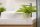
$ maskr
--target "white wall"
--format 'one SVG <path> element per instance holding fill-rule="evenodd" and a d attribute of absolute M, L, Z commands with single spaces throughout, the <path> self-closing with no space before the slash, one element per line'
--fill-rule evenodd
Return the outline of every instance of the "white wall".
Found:
<path fill-rule="evenodd" d="M 15 11 L 20 8 L 19 6 L 23 4 L 26 4 L 33 3 L 31 4 L 36 5 L 36 0 L 2 0 L 0 2 L 2 1 L 3 5 L 6 9 L 6 11 Z"/>
<path fill-rule="evenodd" d="M 2 3 L 2 5 L 0 5 L 0 7 L 5 7 L 6 5 L 6 0 L 0 0 L 0 3 Z"/>

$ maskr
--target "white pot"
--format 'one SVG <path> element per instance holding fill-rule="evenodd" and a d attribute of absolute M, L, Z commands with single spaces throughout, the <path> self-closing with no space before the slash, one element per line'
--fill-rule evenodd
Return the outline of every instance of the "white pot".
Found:
<path fill-rule="evenodd" d="M 22 17 L 27 18 L 31 18 L 31 14 L 24 14 L 24 16 Z"/>

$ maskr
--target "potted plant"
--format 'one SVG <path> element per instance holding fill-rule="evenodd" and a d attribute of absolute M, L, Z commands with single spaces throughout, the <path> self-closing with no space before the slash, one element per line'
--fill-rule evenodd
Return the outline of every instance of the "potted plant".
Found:
<path fill-rule="evenodd" d="M 5 8 L 1 7 L 0 8 L 0 16 L 2 11 L 3 13 L 5 10 Z"/>
<path fill-rule="evenodd" d="M 18 11 L 17 9 L 17 12 L 24 12 L 27 16 L 28 17 L 32 17 L 32 12 L 36 12 L 35 6 L 30 7 L 32 6 L 28 6 L 22 5 L 22 9 L 21 7 Z"/>

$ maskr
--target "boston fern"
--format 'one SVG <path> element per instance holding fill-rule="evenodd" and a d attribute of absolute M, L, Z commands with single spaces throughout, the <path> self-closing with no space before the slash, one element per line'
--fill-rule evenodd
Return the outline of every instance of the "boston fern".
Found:
<path fill-rule="evenodd" d="M 0 9 L 0 13 L 1 12 L 5 11 L 5 8 L 1 7 Z"/>
<path fill-rule="evenodd" d="M 32 6 L 28 6 L 22 5 L 22 9 L 21 7 L 18 11 L 17 9 L 17 12 L 22 12 L 30 14 L 30 13 L 35 12 L 36 12 L 36 8 L 35 10 L 36 7 L 34 6 L 30 7 Z"/>
<path fill-rule="evenodd" d="M 2 11 L 3 13 L 5 10 L 5 8 L 1 7 L 0 8 L 0 16 Z"/>

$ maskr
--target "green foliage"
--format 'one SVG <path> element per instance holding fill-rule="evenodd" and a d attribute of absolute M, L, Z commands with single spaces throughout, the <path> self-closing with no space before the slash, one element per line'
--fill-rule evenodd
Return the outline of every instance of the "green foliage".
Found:
<path fill-rule="evenodd" d="M 36 7 L 34 6 L 30 7 L 32 6 L 27 7 L 29 6 L 22 5 L 22 9 L 21 7 L 18 11 L 17 9 L 17 12 L 21 12 L 28 13 L 36 12 L 36 8 L 35 10 Z"/>
<path fill-rule="evenodd" d="M 5 8 L 1 7 L 0 9 L 0 13 L 1 12 L 5 11 Z"/>

